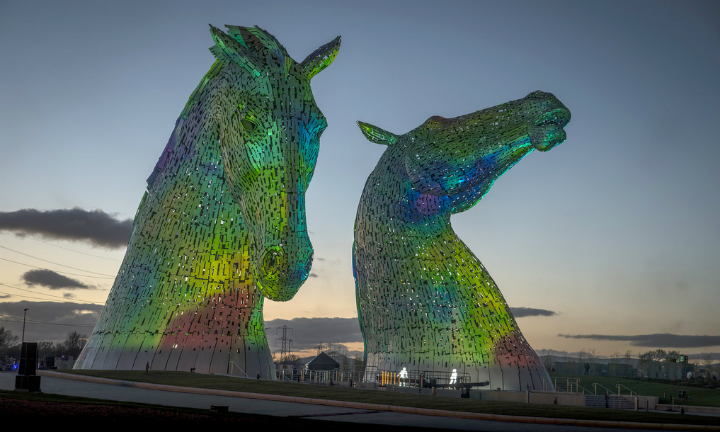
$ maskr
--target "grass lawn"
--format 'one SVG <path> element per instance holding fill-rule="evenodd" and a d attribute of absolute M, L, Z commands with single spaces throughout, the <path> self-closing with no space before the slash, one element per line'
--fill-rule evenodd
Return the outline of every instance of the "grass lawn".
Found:
<path fill-rule="evenodd" d="M 660 403 L 671 403 L 670 396 L 674 397 L 674 401 L 676 405 L 686 405 L 720 407 L 720 390 L 714 389 L 693 387 L 629 379 L 598 376 L 570 375 L 551 374 L 552 379 L 557 378 L 558 385 L 562 382 L 562 388 L 565 388 L 566 378 L 575 379 L 579 379 L 579 385 L 593 393 L 593 383 L 599 383 L 617 394 L 617 384 L 621 384 L 627 388 L 621 388 L 621 394 L 628 394 L 628 388 L 641 395 L 648 396 L 657 396 L 661 398 Z M 685 400 L 678 399 L 678 390 L 685 390 L 691 399 Z M 605 392 L 598 386 L 598 394 Z"/>
<path fill-rule="evenodd" d="M 182 372 L 152 371 L 148 375 L 143 371 L 72 371 L 72 373 L 114 379 L 180 386 L 293 396 L 321 399 L 361 402 L 454 411 L 484 413 L 506 415 L 577 419 L 658 423 L 697 424 L 720 425 L 720 418 L 684 415 L 600 409 L 551 405 L 539 405 L 430 396 L 339 387 L 318 386 L 298 383 L 246 379 Z"/>

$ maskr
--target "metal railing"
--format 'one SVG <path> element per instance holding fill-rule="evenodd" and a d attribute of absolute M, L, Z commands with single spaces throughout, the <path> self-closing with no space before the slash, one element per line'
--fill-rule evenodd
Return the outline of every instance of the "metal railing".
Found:
<path fill-rule="evenodd" d="M 556 392 L 578 392 L 579 384 L 579 379 L 575 378 L 565 378 L 565 384 L 561 378 L 558 383 L 558 378 L 554 378 L 553 381 L 554 387 Z M 563 388 L 563 383 L 565 385 Z"/>
<path fill-rule="evenodd" d="M 276 378 L 277 380 L 286 381 L 292 381 L 294 378 L 294 370 L 282 369 L 276 369 Z"/>
<path fill-rule="evenodd" d="M 598 386 L 606 390 L 606 395 L 615 395 L 615 393 L 606 387 L 598 383 L 593 383 L 594 390 L 594 394 L 597 395 L 597 388 Z"/>
<path fill-rule="evenodd" d="M 579 385 L 580 379 L 574 378 L 565 378 L 565 387 L 563 387 L 563 382 L 562 378 L 559 383 L 556 377 L 554 380 L 554 391 L 557 392 L 580 393 L 583 394 L 593 394 L 591 391 Z"/>
<path fill-rule="evenodd" d="M 249 377 L 242 368 L 239 367 L 234 361 L 230 361 L 230 375 L 240 376 L 245 378 L 249 378 Z M 235 373 L 236 370 L 239 371 L 239 375 Z"/>
<path fill-rule="evenodd" d="M 621 384 L 617 384 L 617 386 L 618 390 L 617 393 L 620 397 L 621 393 L 621 387 L 624 388 L 629 391 L 629 395 L 628 396 L 632 397 L 633 395 L 636 396 L 640 397 L 641 395 L 635 392 L 629 388 Z"/>
<path fill-rule="evenodd" d="M 576 391 L 583 394 L 583 395 L 587 394 L 589 395 L 593 394 L 591 391 L 583 387 L 578 385 L 577 388 L 580 390 Z"/>
<path fill-rule="evenodd" d="M 377 386 L 428 388 L 441 388 L 456 389 L 469 387 L 473 385 L 483 385 L 487 383 L 471 383 L 470 375 L 466 373 L 422 371 L 394 371 L 380 370 L 376 367 L 366 367 L 360 366 L 340 368 L 328 371 L 322 371 L 279 369 L 275 370 L 275 379 L 283 381 L 294 381 L 315 384 L 323 384 L 351 386 L 358 382 L 372 383 Z"/>
<path fill-rule="evenodd" d="M 643 408 L 648 411 L 649 401 L 648 397 L 643 396 L 629 388 L 621 384 L 617 384 L 618 391 L 618 395 L 634 403 L 634 410 L 637 411 Z M 630 393 L 621 395 L 621 388 L 625 389 Z"/>
<path fill-rule="evenodd" d="M 364 376 L 364 372 L 363 368 L 354 368 L 338 369 L 326 371 L 314 371 L 301 368 L 303 369 L 277 369 L 275 372 L 276 379 L 283 381 L 294 381 L 312 384 L 322 384 L 343 385 L 350 386 L 359 380 Z"/>

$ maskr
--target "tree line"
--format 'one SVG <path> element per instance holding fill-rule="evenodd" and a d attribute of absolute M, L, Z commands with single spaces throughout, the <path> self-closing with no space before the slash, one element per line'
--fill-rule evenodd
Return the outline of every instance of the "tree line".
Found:
<path fill-rule="evenodd" d="M 69 356 L 77 358 L 87 342 L 88 336 L 84 334 L 81 334 L 76 331 L 67 333 L 66 338 L 63 342 L 42 341 L 38 342 L 38 358 L 42 358 L 48 356 L 52 357 Z M 0 361 L 8 357 L 19 359 L 21 352 L 21 347 L 20 338 L 9 329 L 0 326 Z"/>

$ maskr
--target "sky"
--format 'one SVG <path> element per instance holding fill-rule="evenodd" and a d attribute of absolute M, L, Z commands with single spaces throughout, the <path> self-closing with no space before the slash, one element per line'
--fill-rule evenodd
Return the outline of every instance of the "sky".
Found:
<path fill-rule="evenodd" d="M 188 98 L 213 62 L 209 25 L 259 26 L 274 35 L 297 62 L 340 34 L 343 42 L 335 62 L 312 80 L 313 94 L 329 125 L 322 137 L 315 175 L 307 193 L 307 221 L 316 256 L 311 276 L 293 300 L 282 304 L 266 300 L 264 311 L 271 349 L 276 349 L 277 328 L 288 325 L 295 350 L 309 349 L 321 342 L 343 344 L 351 351 L 362 351 L 351 266 L 353 226 L 360 193 L 385 147 L 367 142 L 355 124 L 358 119 L 402 135 L 435 114 L 450 118 L 522 98 L 536 89 L 552 93 L 572 111 L 566 142 L 547 153 L 534 152 L 500 178 L 478 206 L 451 219 L 455 231 L 485 265 L 515 313 L 521 330 L 536 351 L 595 349 L 600 356 L 660 348 L 690 354 L 720 352 L 720 184 L 718 126 L 720 119 L 720 6 L 717 2 L 615 1 L 273 1 L 0 1 L 0 299 L 0 325 L 21 334 L 23 309 L 27 308 L 26 340 L 62 340 L 68 331 L 91 332 L 125 253 L 126 236 L 150 175 Z M 62 224 L 59 232 L 50 233 L 52 223 Z"/>

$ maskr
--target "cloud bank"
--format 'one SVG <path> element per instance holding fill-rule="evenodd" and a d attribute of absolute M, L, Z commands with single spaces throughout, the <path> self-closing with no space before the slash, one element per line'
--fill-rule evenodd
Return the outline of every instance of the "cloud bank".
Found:
<path fill-rule="evenodd" d="M 132 219 L 119 220 L 101 210 L 87 211 L 79 208 L 55 210 L 41 211 L 34 209 L 24 209 L 12 212 L 0 212 L 0 231 L 10 231 L 20 235 L 38 235 L 47 239 L 54 239 L 87 242 L 96 247 L 111 248 L 126 248 L 132 229 Z"/>
<path fill-rule="evenodd" d="M 311 349 L 321 343 L 345 344 L 355 342 L 364 342 L 357 318 L 296 318 L 291 320 L 277 319 L 265 322 L 269 344 L 272 350 L 276 343 L 282 335 L 281 327 L 284 325 L 293 330 L 287 330 L 287 337 L 292 340 L 292 349 L 297 350 Z"/>
<path fill-rule="evenodd" d="M 94 288 L 79 281 L 62 275 L 53 271 L 45 269 L 39 270 L 31 270 L 24 273 L 21 277 L 24 282 L 29 285 L 40 285 L 52 290 L 65 289 L 92 289 Z"/>
<path fill-rule="evenodd" d="M 3 325 L 17 335 L 22 333 L 23 315 L 24 309 L 28 308 L 25 341 L 60 341 L 64 340 L 68 332 L 76 331 L 82 334 L 90 334 L 98 320 L 103 307 L 102 305 L 76 303 L 72 302 L 58 302 L 24 301 L 14 302 L 0 302 L 0 318 L 4 319 Z"/>
<path fill-rule="evenodd" d="M 659 348 L 692 348 L 720 346 L 720 336 L 694 335 L 680 335 L 665 333 L 661 334 L 637 335 L 599 335 L 595 334 L 589 335 L 574 335 L 560 334 L 557 336 L 573 339 L 588 339 L 600 341 L 618 341 L 629 342 L 631 346 Z"/>
<path fill-rule="evenodd" d="M 532 308 L 520 307 L 510 307 L 511 311 L 516 319 L 517 318 L 536 316 L 553 316 L 558 315 L 558 313 L 550 310 Z"/>

